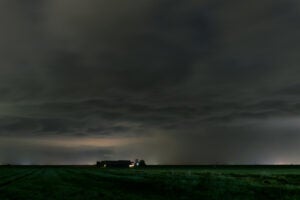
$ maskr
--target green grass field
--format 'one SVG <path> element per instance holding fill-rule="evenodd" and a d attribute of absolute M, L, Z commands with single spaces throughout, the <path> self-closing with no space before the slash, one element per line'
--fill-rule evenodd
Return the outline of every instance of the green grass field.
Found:
<path fill-rule="evenodd" d="M 27 200 L 64 199 L 69 200 L 104 199 L 151 199 L 155 200 L 164 199 L 229 199 L 285 199 L 289 200 L 294 199 L 300 199 L 300 167 L 296 166 L 227 166 L 177 167 L 173 166 L 157 167 L 150 167 L 143 169 L 100 169 L 93 167 L 26 167 L 2 166 L 0 169 L 0 200 Z"/>

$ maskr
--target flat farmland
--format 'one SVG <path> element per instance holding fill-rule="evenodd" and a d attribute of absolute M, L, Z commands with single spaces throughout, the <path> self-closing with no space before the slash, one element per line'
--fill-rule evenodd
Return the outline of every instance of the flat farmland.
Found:
<path fill-rule="evenodd" d="M 0 200 L 37 200 L 54 199 L 63 200 L 108 199 L 156 199 L 229 199 L 300 199 L 300 166 L 152 166 L 142 169 L 101 169 L 91 166 L 2 166 L 0 169 Z"/>

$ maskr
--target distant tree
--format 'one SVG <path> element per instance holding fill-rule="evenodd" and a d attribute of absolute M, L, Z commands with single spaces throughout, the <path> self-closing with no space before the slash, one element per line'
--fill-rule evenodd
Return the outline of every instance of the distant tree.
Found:
<path fill-rule="evenodd" d="M 139 167 L 145 167 L 146 165 L 145 161 L 144 160 L 140 160 L 139 163 Z"/>
<path fill-rule="evenodd" d="M 137 159 L 135 159 L 134 163 L 134 167 L 139 167 L 139 160 Z"/>

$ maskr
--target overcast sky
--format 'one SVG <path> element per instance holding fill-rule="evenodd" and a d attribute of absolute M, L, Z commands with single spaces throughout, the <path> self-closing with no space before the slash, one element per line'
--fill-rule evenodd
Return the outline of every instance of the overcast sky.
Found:
<path fill-rule="evenodd" d="M 0 163 L 37 164 L 91 164 L 104 159 L 130 159 L 141 158 L 152 164 L 300 164 L 300 24 L 300 2 L 296 0 L 253 0 L 249 1 L 229 0 L 81 0 L 0 0 Z"/>

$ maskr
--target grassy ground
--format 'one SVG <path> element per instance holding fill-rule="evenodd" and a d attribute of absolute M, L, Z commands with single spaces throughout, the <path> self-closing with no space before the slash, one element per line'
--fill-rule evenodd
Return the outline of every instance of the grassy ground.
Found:
<path fill-rule="evenodd" d="M 220 199 L 224 200 L 241 199 L 300 199 L 300 167 L 296 166 L 279 166 L 275 167 L 265 166 L 244 167 L 234 166 L 229 167 L 224 166 L 212 167 L 214 166 L 198 167 L 174 167 L 170 166 L 160 167 L 151 167 L 144 169 L 98 169 L 94 167 L 0 167 L 0 200 L 32 200 L 63 199 L 67 200 L 106 199 L 151 199 L 156 200 L 165 199 Z"/>

